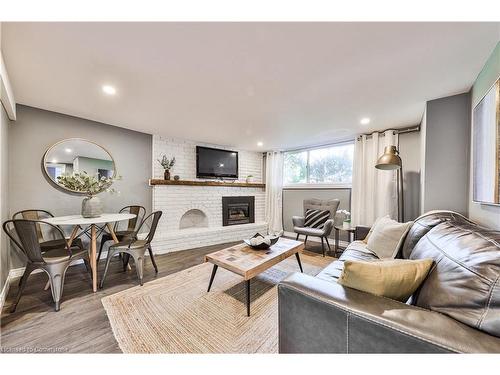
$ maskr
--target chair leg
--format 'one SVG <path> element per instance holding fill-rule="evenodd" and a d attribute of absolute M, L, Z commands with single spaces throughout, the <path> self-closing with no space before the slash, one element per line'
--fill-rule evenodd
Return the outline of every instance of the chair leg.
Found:
<path fill-rule="evenodd" d="M 331 250 L 330 245 L 328 239 L 329 238 L 325 236 L 325 240 L 328 248 L 328 253 L 331 254 Z M 335 254 L 334 254 L 335 256 L 337 255 Z"/>
<path fill-rule="evenodd" d="M 17 296 L 15 302 L 12 307 L 10 313 L 14 313 L 26 286 L 27 282 L 28 279 L 31 273 L 34 269 L 28 266 L 27 264 L 25 271 L 22 276 L 19 283 L 19 288 Z"/>
<path fill-rule="evenodd" d="M 297 233 L 296 239 L 298 242 L 299 238 L 299 234 Z"/>
<path fill-rule="evenodd" d="M 304 249 L 306 247 L 306 243 L 307 243 L 308 236 L 306 234 L 304 242 Z"/>
<path fill-rule="evenodd" d="M 134 261 L 136 268 L 137 274 L 139 279 L 140 285 L 143 286 L 143 274 L 144 260 L 144 256 L 136 256 L 132 255 L 133 259 L 134 257 Z"/>
<path fill-rule="evenodd" d="M 154 256 L 150 245 L 148 246 L 148 250 L 154 269 L 155 269 L 155 273 L 158 273 L 158 268 L 154 258 Z"/>
<path fill-rule="evenodd" d="M 101 279 L 100 288 L 103 288 L 104 281 L 108 271 L 109 265 L 111 260 L 114 255 L 114 253 L 110 248 L 108 251 L 105 268 L 103 275 Z"/>
<path fill-rule="evenodd" d="M 325 250 L 323 237 L 319 237 L 321 238 L 322 252 L 324 258 L 325 256 Z"/>
<path fill-rule="evenodd" d="M 90 273 L 91 273 L 91 271 L 90 264 L 88 260 L 84 258 L 83 260 L 84 262 L 85 268 L 86 266 L 86 271 Z"/>
<path fill-rule="evenodd" d="M 57 264 L 53 267 L 46 269 L 49 273 L 51 290 L 53 299 L 55 304 L 55 311 L 60 311 L 60 301 L 63 293 L 63 289 L 65 276 L 66 271 L 69 266 L 69 262 L 68 264 Z"/>
<path fill-rule="evenodd" d="M 124 253 L 122 259 L 123 267 L 123 271 L 124 273 L 127 269 L 128 264 L 130 259 L 130 255 L 126 253 Z"/>
<path fill-rule="evenodd" d="M 105 241 L 101 239 L 100 247 L 97 258 L 96 263 L 97 264 L 99 263 L 101 256 L 103 248 L 103 246 L 106 241 Z"/>

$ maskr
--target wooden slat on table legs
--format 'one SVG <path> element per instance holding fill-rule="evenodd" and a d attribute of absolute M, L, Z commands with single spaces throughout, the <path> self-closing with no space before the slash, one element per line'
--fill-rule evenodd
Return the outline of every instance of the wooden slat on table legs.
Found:
<path fill-rule="evenodd" d="M 96 246 L 97 239 L 96 232 L 96 228 L 95 224 L 91 224 L 91 237 L 90 256 L 90 260 L 92 271 L 92 277 L 93 291 L 97 293 L 97 269 L 96 254 L 96 250 L 97 244 Z"/>
<path fill-rule="evenodd" d="M 68 242 L 68 246 L 71 247 L 72 243 L 76 237 L 76 236 L 78 232 L 79 226 L 77 225 L 78 226 L 74 226 L 74 227 L 69 238 L 67 242 Z"/>
<path fill-rule="evenodd" d="M 109 223 L 106 224 L 106 225 L 110 234 L 113 239 L 114 242 L 116 243 L 120 242 L 119 241 L 113 229 L 113 226 Z"/>

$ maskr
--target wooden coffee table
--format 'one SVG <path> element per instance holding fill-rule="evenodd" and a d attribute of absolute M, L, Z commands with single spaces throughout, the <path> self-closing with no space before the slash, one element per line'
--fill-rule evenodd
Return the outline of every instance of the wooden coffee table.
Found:
<path fill-rule="evenodd" d="M 246 283 L 247 316 L 250 316 L 250 280 L 254 277 L 275 265 L 285 259 L 295 254 L 300 271 L 303 272 L 299 254 L 304 248 L 303 242 L 293 240 L 284 238 L 280 238 L 277 243 L 266 250 L 256 250 L 243 243 L 209 254 L 205 256 L 205 261 L 214 264 L 207 291 L 210 291 L 217 270 L 219 266 L 239 275 L 243 277 Z"/>

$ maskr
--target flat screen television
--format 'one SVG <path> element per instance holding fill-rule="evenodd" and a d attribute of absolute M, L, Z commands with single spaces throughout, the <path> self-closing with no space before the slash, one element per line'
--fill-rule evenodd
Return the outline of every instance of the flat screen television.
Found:
<path fill-rule="evenodd" d="M 196 146 L 196 158 L 197 178 L 203 178 L 238 179 L 238 152 L 235 151 L 218 149 L 200 146 Z"/>

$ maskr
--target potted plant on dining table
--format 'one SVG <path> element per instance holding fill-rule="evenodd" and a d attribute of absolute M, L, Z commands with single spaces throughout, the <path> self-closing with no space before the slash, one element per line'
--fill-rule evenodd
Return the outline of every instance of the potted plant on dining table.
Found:
<path fill-rule="evenodd" d="M 105 176 L 99 177 L 90 175 L 85 171 L 83 172 L 76 172 L 70 175 L 62 175 L 57 177 L 57 182 L 61 185 L 73 191 L 80 193 L 84 193 L 86 196 L 82 202 L 82 206 L 81 215 L 86 218 L 93 218 L 101 216 L 103 211 L 102 203 L 97 194 L 104 192 L 116 193 L 116 190 L 110 187 L 113 183 L 121 178 L 120 176 L 106 177 Z"/>

